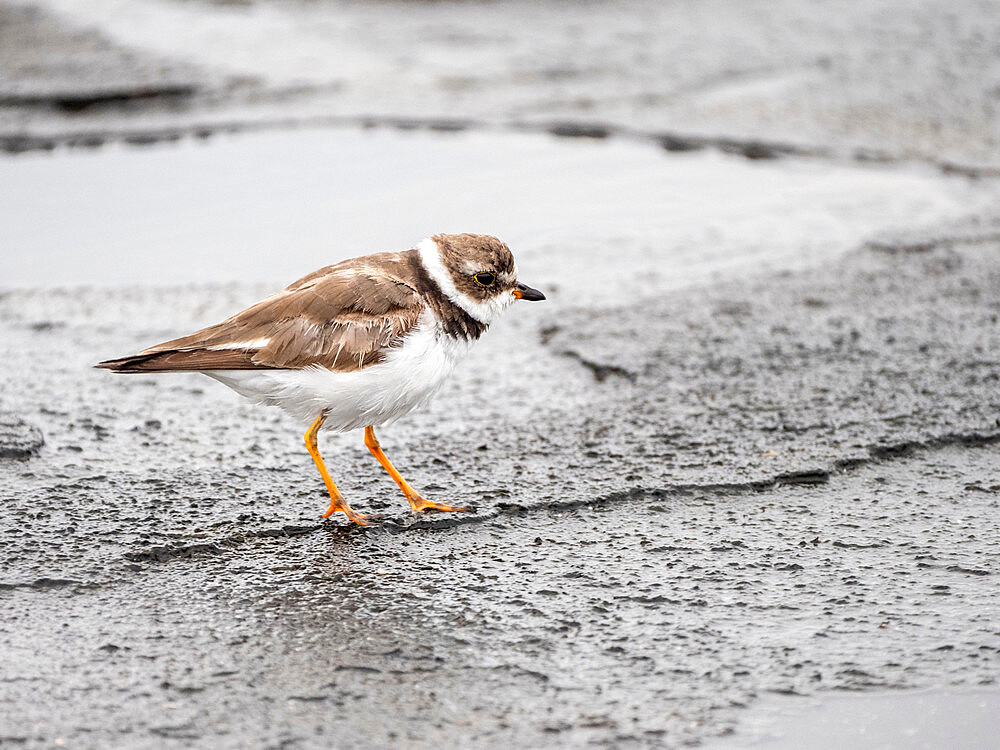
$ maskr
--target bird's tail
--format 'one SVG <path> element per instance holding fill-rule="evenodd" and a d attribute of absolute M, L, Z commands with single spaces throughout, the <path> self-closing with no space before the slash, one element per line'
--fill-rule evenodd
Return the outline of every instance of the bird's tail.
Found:
<path fill-rule="evenodd" d="M 267 367 L 253 361 L 254 350 L 231 350 L 193 349 L 189 350 L 171 350 L 147 352 L 100 362 L 95 367 L 119 373 L 143 373 L 218 370 L 238 370 L 261 369 Z"/>

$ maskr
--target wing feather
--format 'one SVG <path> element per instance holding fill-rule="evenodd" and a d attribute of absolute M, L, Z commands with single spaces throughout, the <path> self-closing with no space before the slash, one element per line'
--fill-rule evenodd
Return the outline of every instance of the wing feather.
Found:
<path fill-rule="evenodd" d="M 417 291 L 407 281 L 407 263 L 402 254 L 384 253 L 323 268 L 295 282 L 286 289 L 213 326 L 149 348 L 135 356 L 104 362 L 97 366 L 122 372 L 149 372 L 201 370 L 290 369 L 317 366 L 339 371 L 354 371 L 376 364 L 416 326 L 425 307 Z"/>

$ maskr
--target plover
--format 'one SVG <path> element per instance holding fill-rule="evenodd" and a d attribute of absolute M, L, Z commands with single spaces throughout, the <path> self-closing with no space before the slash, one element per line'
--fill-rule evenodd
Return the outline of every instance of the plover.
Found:
<path fill-rule="evenodd" d="M 460 359 L 507 307 L 517 300 L 544 300 L 542 292 L 518 282 L 516 265 L 509 247 L 496 237 L 476 234 L 438 234 L 403 252 L 385 252 L 347 260 L 315 271 L 279 292 L 216 325 L 146 349 L 135 355 L 100 362 L 97 367 L 123 373 L 199 372 L 209 376 L 257 403 L 279 406 L 310 425 L 304 440 L 330 494 L 330 505 L 323 518 L 340 511 L 357 524 L 367 525 L 366 517 L 354 511 L 342 497 L 319 454 L 317 437 L 321 428 L 343 431 L 363 428 L 365 445 L 400 488 L 413 510 L 461 511 L 469 509 L 424 499 L 402 477 L 382 451 L 373 428 L 395 420 L 426 403 L 437 392 Z"/>

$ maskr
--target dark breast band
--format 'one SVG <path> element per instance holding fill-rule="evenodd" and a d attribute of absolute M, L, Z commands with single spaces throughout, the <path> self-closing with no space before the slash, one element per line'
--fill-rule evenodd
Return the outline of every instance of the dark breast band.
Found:
<path fill-rule="evenodd" d="M 414 249 L 405 252 L 416 290 L 441 323 L 445 332 L 453 337 L 468 340 L 477 340 L 489 326 L 479 321 L 449 299 L 442 291 L 440 287 L 423 266 L 418 250 Z"/>

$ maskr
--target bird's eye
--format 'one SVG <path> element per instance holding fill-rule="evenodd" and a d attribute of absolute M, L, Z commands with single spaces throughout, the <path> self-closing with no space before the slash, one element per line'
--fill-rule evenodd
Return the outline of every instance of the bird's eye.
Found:
<path fill-rule="evenodd" d="M 494 274 L 486 272 L 482 272 L 474 275 L 473 278 L 475 282 L 481 286 L 486 287 L 492 286 L 496 281 Z"/>

